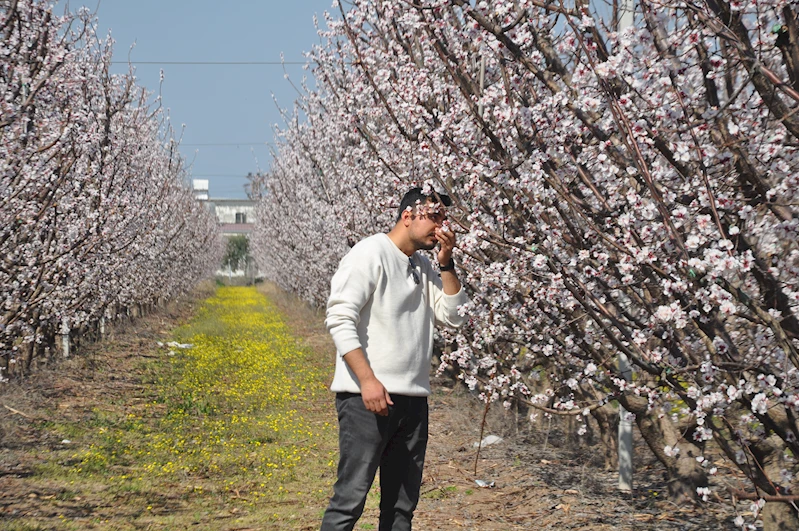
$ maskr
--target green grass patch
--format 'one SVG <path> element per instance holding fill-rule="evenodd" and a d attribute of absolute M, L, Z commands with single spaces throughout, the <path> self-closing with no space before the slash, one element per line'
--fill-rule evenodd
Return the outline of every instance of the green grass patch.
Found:
<path fill-rule="evenodd" d="M 424 497 L 430 499 L 442 500 L 453 496 L 457 494 L 458 488 L 455 486 L 446 486 L 433 490 L 425 494 Z"/>
<path fill-rule="evenodd" d="M 192 344 L 192 348 L 163 348 L 138 368 L 141 385 L 122 400 L 109 396 L 108 403 L 95 404 L 81 421 L 50 421 L 46 429 L 67 439 L 36 467 L 35 482 L 52 513 L 48 516 L 0 523 L 0 529 L 69 529 L 79 521 L 84 529 L 185 529 L 212 530 L 232 528 L 295 529 L 314 524 L 326 505 L 335 472 L 336 431 L 334 406 L 326 384 L 332 369 L 328 357 L 302 347 L 276 307 L 253 287 L 221 287 L 203 304 L 192 321 L 173 332 L 176 342 Z"/>

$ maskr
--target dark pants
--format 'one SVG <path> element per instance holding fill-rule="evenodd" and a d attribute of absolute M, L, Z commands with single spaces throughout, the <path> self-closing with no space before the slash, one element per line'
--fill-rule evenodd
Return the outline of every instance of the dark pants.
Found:
<path fill-rule="evenodd" d="M 411 520 L 419 498 L 428 434 L 428 413 L 427 398 L 391 395 L 394 405 L 389 407 L 388 417 L 380 416 L 366 410 L 360 394 L 338 393 L 336 399 L 339 424 L 340 458 L 338 468 L 338 478 L 334 486 L 334 492 L 322 522 L 321 531 L 351 531 L 364 510 L 367 495 L 379 466 L 381 494 L 379 531 L 407 531 L 411 529 Z"/>

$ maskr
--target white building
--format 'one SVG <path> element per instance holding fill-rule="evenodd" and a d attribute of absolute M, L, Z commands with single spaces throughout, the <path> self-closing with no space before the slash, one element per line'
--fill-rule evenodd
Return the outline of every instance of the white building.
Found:
<path fill-rule="evenodd" d="M 222 236 L 226 238 L 239 235 L 243 235 L 248 238 L 254 227 L 255 219 L 255 207 L 256 201 L 248 199 L 213 199 L 208 196 L 208 180 L 194 179 L 192 183 L 192 188 L 195 198 L 206 206 L 216 217 L 220 225 Z M 252 258 L 247 257 L 245 269 L 237 271 L 220 270 L 216 273 L 221 276 L 254 278 L 260 276 Z"/>
<path fill-rule="evenodd" d="M 205 203 L 209 209 L 217 218 L 221 226 L 222 234 L 226 236 L 237 234 L 248 234 L 252 232 L 255 221 L 255 201 L 244 199 L 208 199 Z"/>
<path fill-rule="evenodd" d="M 207 201 L 209 198 L 209 180 L 199 179 L 193 179 L 192 182 L 192 190 L 194 194 L 194 199 L 201 201 Z"/>

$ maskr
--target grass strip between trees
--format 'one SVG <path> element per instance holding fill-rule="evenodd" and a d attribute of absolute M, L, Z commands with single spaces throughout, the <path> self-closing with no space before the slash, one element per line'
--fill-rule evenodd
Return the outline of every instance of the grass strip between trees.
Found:
<path fill-rule="evenodd" d="M 57 515 L 60 529 L 308 529 L 316 527 L 329 495 L 335 466 L 336 428 L 331 396 L 325 385 L 331 371 L 329 358 L 300 345 L 275 305 L 254 288 L 220 287 L 202 306 L 192 321 L 173 332 L 174 341 L 192 348 L 159 347 L 159 354 L 138 367 L 141 385 L 132 392 L 115 398 L 108 404 L 98 403 L 87 420 L 49 422 L 46 429 L 65 437 L 64 450 L 57 450 L 35 468 L 34 481 L 64 485 L 56 499 L 85 501 L 87 515 L 79 518 L 73 509 Z M 53 517 L 0 521 L 2 529 L 53 529 Z"/>

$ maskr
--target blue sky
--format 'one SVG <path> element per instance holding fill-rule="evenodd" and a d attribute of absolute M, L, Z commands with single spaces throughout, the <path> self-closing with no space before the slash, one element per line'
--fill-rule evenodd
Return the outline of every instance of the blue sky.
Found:
<path fill-rule="evenodd" d="M 280 65 L 215 65 L 163 64 L 169 62 L 278 62 L 282 51 L 286 61 L 304 62 L 303 53 L 319 41 L 313 21 L 314 13 L 324 28 L 324 11 L 339 13 L 330 0 L 170 0 L 71 0 L 69 4 L 73 11 L 83 4 L 96 12 L 102 37 L 110 30 L 115 41 L 114 62 L 134 62 L 138 83 L 154 92 L 159 91 L 159 72 L 163 67 L 165 78 L 161 90 L 163 106 L 169 109 L 172 125 L 178 136 L 185 123 L 181 150 L 194 178 L 209 179 L 211 198 L 244 198 L 245 174 L 269 168 L 271 158 L 268 144 L 273 141 L 273 124 L 283 122 L 272 97 L 273 92 L 281 107 L 291 109 L 297 96 Z M 308 72 L 299 65 L 287 65 L 286 71 L 297 85 Z M 114 64 L 113 72 L 127 71 L 127 64 Z M 156 62 L 161 64 L 135 64 L 138 62 Z"/>

